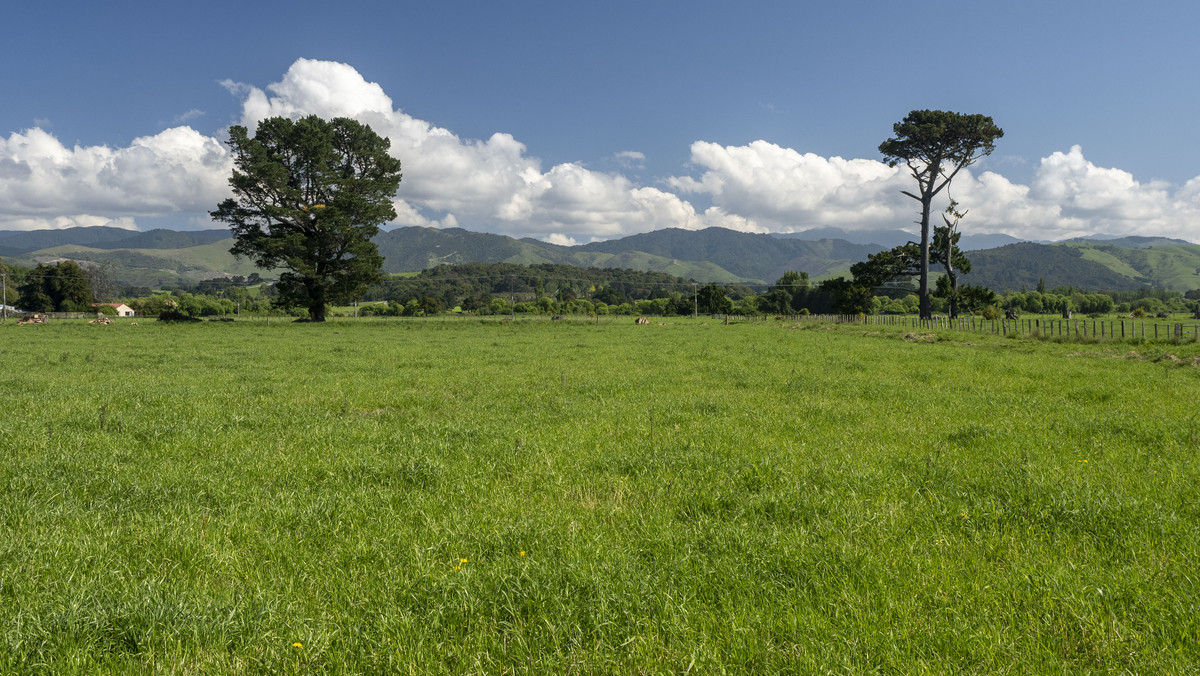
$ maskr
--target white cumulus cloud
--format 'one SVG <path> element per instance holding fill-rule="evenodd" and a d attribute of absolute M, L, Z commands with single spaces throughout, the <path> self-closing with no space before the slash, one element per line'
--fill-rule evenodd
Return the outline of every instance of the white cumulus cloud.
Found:
<path fill-rule="evenodd" d="M 703 171 L 698 178 L 686 176 L 672 178 L 668 183 L 683 193 L 706 194 L 725 213 L 743 219 L 755 229 L 779 232 L 794 232 L 817 226 L 839 227 L 849 230 L 894 224 L 903 197 L 898 194 L 904 185 L 904 178 L 899 170 L 873 160 L 826 158 L 759 140 L 744 146 L 727 146 L 701 141 L 692 144 L 692 163 Z"/>
<path fill-rule="evenodd" d="M 706 195 L 723 214 L 745 220 L 735 229 L 792 232 L 819 226 L 851 230 L 881 227 L 912 227 L 919 216 L 919 203 L 901 194 L 901 190 L 915 191 L 915 181 L 904 166 L 892 168 L 877 160 L 826 158 L 759 141 L 742 146 L 726 146 L 700 141 L 692 144 L 692 164 L 700 170 L 699 176 L 678 176 L 668 181 L 680 193 Z M 1097 233 L 1171 236 L 1195 240 L 1200 222 L 1200 176 L 1177 190 L 1162 182 L 1141 183 L 1124 170 L 1098 167 L 1086 159 L 1079 145 L 1064 153 L 1058 151 L 1043 159 L 1030 185 L 1015 184 L 997 173 L 963 171 L 955 178 L 949 191 L 940 194 L 935 208 L 944 209 L 951 195 L 969 212 L 962 228 L 977 232 L 1000 232 L 1031 239 L 1060 239 Z M 706 220 L 716 224 L 715 214 Z"/>
<path fill-rule="evenodd" d="M 445 226 L 448 222 L 470 229 L 494 230 L 518 236 L 618 236 L 665 227 L 695 227 L 700 219 L 689 204 L 669 192 L 634 185 L 623 175 L 591 171 L 576 163 L 559 164 L 544 171 L 539 160 L 510 134 L 496 133 L 485 140 L 462 139 L 451 131 L 412 117 L 398 108 L 378 84 L 367 81 L 348 64 L 298 59 L 280 81 L 262 90 L 252 86 L 226 83 L 228 89 L 244 97 L 242 124 L 252 131 L 259 120 L 278 115 L 295 117 L 308 114 L 353 117 L 391 140 L 393 154 L 402 160 L 404 177 L 398 195 L 404 208 L 396 224 Z M 629 159 L 645 158 L 629 150 L 618 157 Z"/>
<path fill-rule="evenodd" d="M 580 243 L 574 238 L 561 233 L 551 233 L 544 237 L 543 241 L 553 244 L 563 246 L 575 246 Z"/>
<path fill-rule="evenodd" d="M 67 147 L 51 134 L 37 127 L 0 140 L 0 228 L 19 229 L 53 228 L 109 224 L 121 227 L 132 225 L 136 216 L 154 216 L 178 212 L 192 212 L 212 208 L 227 192 L 227 181 L 232 165 L 227 152 L 217 140 L 205 136 L 188 127 L 175 127 L 150 136 L 136 138 L 128 147 L 115 149 L 105 146 Z"/>

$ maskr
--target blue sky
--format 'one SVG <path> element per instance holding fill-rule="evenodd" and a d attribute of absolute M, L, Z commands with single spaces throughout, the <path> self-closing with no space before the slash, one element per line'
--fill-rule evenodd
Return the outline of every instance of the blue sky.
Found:
<path fill-rule="evenodd" d="M 225 127 L 269 114 L 350 114 L 389 134 L 405 169 L 396 224 L 452 226 L 572 243 L 665 227 L 721 226 L 760 232 L 832 226 L 848 229 L 912 227 L 914 203 L 898 194 L 912 179 L 879 163 L 878 145 L 910 109 L 935 108 L 991 115 L 1006 133 L 993 154 L 955 184 L 954 197 L 971 210 L 963 228 L 1046 239 L 1098 232 L 1200 238 L 1200 134 L 1194 132 L 1200 101 L 1192 72 L 1200 60 L 1200 4 L 1179 2 L 845 2 L 534 2 L 46 3 L 7 9 L 0 59 L 5 95 L 0 111 L 0 229 L 109 224 L 131 227 L 213 227 L 204 214 L 221 198 L 228 159 L 220 157 Z"/>

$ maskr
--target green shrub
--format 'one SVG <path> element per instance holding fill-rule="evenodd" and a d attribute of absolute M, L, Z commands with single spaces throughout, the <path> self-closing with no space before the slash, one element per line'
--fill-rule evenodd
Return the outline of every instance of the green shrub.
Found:
<path fill-rule="evenodd" d="M 161 310 L 158 316 L 158 321 L 167 322 L 197 322 L 201 321 L 200 319 L 174 309 Z"/>

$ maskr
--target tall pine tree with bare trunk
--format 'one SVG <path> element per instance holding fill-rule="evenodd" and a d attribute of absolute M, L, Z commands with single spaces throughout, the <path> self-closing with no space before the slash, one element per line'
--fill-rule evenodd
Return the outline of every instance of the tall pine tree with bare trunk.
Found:
<path fill-rule="evenodd" d="M 988 116 L 932 110 L 914 110 L 892 127 L 895 135 L 878 146 L 888 165 L 894 167 L 903 162 L 919 185 L 916 192 L 901 192 L 919 202 L 921 209 L 921 231 L 919 284 L 920 316 L 925 319 L 931 318 L 929 281 L 930 235 L 930 220 L 934 198 L 947 187 L 959 172 L 995 150 L 995 141 L 1005 133 Z"/>

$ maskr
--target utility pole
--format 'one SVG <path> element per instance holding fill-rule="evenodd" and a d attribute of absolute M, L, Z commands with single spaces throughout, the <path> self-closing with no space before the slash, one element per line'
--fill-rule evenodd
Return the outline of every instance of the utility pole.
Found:
<path fill-rule="evenodd" d="M 7 277 L 6 272 L 0 272 L 0 323 L 6 323 L 7 315 L 7 300 L 6 279 Z"/>
<path fill-rule="evenodd" d="M 694 298 L 694 317 L 698 317 L 698 287 L 697 283 L 693 282 Z"/>

